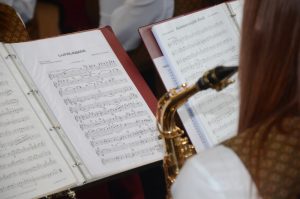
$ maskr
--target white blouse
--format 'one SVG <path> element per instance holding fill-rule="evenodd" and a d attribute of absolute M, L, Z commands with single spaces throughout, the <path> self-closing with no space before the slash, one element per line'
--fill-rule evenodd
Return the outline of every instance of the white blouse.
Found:
<path fill-rule="evenodd" d="M 260 198 L 255 185 L 252 180 L 247 170 L 237 155 L 230 149 L 221 145 L 197 154 L 186 162 L 172 187 L 170 188 L 174 199 L 250 199 L 256 199 Z"/>
<path fill-rule="evenodd" d="M 0 0 L 0 3 L 3 3 L 8 5 L 14 8 L 20 15 L 22 19 L 25 23 L 32 19 L 35 11 L 36 1 L 37 0 Z"/>
<path fill-rule="evenodd" d="M 174 0 L 99 0 L 100 10 L 100 25 L 107 25 L 111 26 L 114 32 L 125 49 L 126 50 L 131 50 L 137 47 L 140 41 L 140 37 L 138 32 L 138 28 L 170 17 L 173 15 L 174 7 Z"/>

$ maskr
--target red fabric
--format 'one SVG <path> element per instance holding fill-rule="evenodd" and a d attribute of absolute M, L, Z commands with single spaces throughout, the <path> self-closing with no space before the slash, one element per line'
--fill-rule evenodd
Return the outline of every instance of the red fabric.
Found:
<path fill-rule="evenodd" d="M 102 184 L 94 186 L 92 185 L 86 185 L 86 187 L 80 187 L 80 188 L 77 192 L 76 190 L 76 195 L 78 199 L 112 199 L 110 195 L 110 193 L 108 183 L 102 183 Z"/>
<path fill-rule="evenodd" d="M 85 0 L 60 0 L 58 1 L 61 6 L 61 26 L 63 32 L 72 32 L 84 30 L 92 28 L 92 25 L 86 13 L 85 4 Z"/>
<path fill-rule="evenodd" d="M 109 187 L 111 196 L 112 199 L 144 199 L 144 194 L 142 185 L 139 175 L 135 174 L 136 175 L 131 175 L 118 180 L 114 181 L 111 182 Z"/>
<path fill-rule="evenodd" d="M 91 184 L 86 185 L 86 187 L 83 187 L 77 191 L 76 192 L 77 197 L 80 199 L 144 199 L 144 194 L 141 181 L 139 175 L 137 174 L 133 174 L 128 176 L 107 182 L 96 185 Z"/>

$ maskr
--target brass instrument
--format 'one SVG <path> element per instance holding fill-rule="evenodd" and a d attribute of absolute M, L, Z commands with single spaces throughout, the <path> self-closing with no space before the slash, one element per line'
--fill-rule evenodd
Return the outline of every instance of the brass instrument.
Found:
<path fill-rule="evenodd" d="M 210 88 L 220 91 L 232 82 L 229 78 L 237 71 L 237 66 L 229 67 L 220 66 L 208 71 L 193 85 L 189 87 L 184 83 L 180 88 L 176 88 L 172 89 L 168 92 L 162 96 L 158 102 L 158 108 L 156 117 L 157 119 L 157 125 L 161 136 L 165 142 L 165 156 L 163 162 L 167 191 L 167 198 L 171 198 L 170 188 L 175 179 L 184 163 L 188 158 L 196 153 L 194 146 L 190 143 L 188 137 L 184 135 L 184 131 L 176 126 L 174 117 L 176 112 L 178 108 L 182 106 L 188 99 L 199 91 L 204 90 Z"/>

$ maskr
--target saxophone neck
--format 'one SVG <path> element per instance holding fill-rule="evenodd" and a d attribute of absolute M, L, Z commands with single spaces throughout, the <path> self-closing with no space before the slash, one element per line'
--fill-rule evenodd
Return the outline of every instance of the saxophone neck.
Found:
<path fill-rule="evenodd" d="M 161 97 L 158 103 L 157 115 L 158 127 L 161 133 L 165 132 L 169 132 L 175 128 L 175 119 L 174 121 L 175 114 L 179 107 L 180 107 L 192 96 L 201 90 L 205 90 L 209 88 L 212 88 L 219 91 L 226 87 L 233 82 L 229 78 L 237 71 L 238 67 L 237 66 L 227 67 L 222 66 L 218 66 L 208 71 L 193 85 L 189 87 L 185 84 L 183 84 L 178 88 L 171 89 L 171 90 Z"/>
<path fill-rule="evenodd" d="M 189 87 L 185 84 L 178 88 L 171 89 L 171 90 L 162 96 L 158 102 L 158 107 L 156 116 L 157 118 L 157 126 L 162 138 L 164 139 L 165 147 L 165 154 L 163 162 L 166 184 L 167 188 L 168 198 L 171 198 L 170 188 L 183 165 L 187 158 L 191 157 L 192 155 L 196 153 L 195 148 L 190 142 L 188 138 L 180 128 L 176 126 L 175 121 L 175 114 L 178 109 L 191 97 L 199 91 L 211 88 L 218 90 L 225 88 L 225 87 L 232 82 L 228 79 L 237 71 L 237 67 L 217 67 L 207 72 L 193 85 Z"/>
<path fill-rule="evenodd" d="M 176 111 L 192 96 L 199 91 L 199 88 L 197 84 L 191 85 L 193 86 L 188 87 L 186 83 L 180 86 L 182 87 L 172 89 L 161 97 L 158 103 L 157 116 L 158 125 L 160 132 L 167 132 L 175 128 L 175 123 L 174 119 Z"/>

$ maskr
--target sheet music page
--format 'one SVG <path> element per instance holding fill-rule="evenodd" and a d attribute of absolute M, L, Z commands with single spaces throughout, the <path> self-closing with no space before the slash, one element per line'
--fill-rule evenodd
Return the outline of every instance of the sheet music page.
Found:
<path fill-rule="evenodd" d="M 167 61 L 164 56 L 160 56 L 162 57 L 155 58 L 153 61 L 157 69 L 159 74 L 162 74 L 162 78 L 161 78 L 166 88 L 173 88 L 177 86 L 176 83 L 176 77 L 175 77 L 173 72 Z"/>
<path fill-rule="evenodd" d="M 244 1 L 242 0 L 237 0 L 235 1 L 231 1 L 226 3 L 231 11 L 232 15 L 233 14 L 239 28 L 240 30 L 242 22 L 243 9 Z"/>
<path fill-rule="evenodd" d="M 155 118 L 124 69 L 104 37 L 101 31 L 95 30 L 21 44 L 14 44 L 14 48 L 19 56 L 24 56 L 20 59 L 31 75 L 35 83 L 47 102 L 88 169 L 93 176 L 103 177 L 162 159 L 162 142 L 158 140 Z M 35 48 L 35 55 L 29 52 Z"/>
<path fill-rule="evenodd" d="M 18 84 L 14 77 L 21 78 L 17 73 L 10 71 L 10 66 L 4 61 L 10 57 L 4 56 L 2 43 L 0 46 L 0 135 L 0 199 L 20 199 L 41 197 L 42 195 L 49 194 L 53 192 L 61 191 L 75 184 L 76 180 L 68 166 L 48 134 L 49 132 L 38 118 L 29 101 L 30 95 L 28 96 L 20 89 L 26 84 L 20 85 L 23 82 L 19 79 Z"/>
<path fill-rule="evenodd" d="M 221 4 L 217 6 L 168 21 L 153 26 L 152 30 L 158 43 L 176 78 L 177 85 L 187 82 L 191 84 L 203 75 L 204 72 L 218 65 L 238 65 L 239 52 L 239 32 L 237 32 L 226 5 Z M 238 108 L 237 89 L 236 84 L 230 86 L 218 93 L 212 90 L 202 91 L 191 98 L 186 110 L 180 109 L 179 113 L 187 131 L 193 142 L 197 146 L 204 146 L 206 148 L 211 146 L 233 136 L 236 132 L 237 124 Z M 202 150 L 200 147 L 196 150 Z"/>

